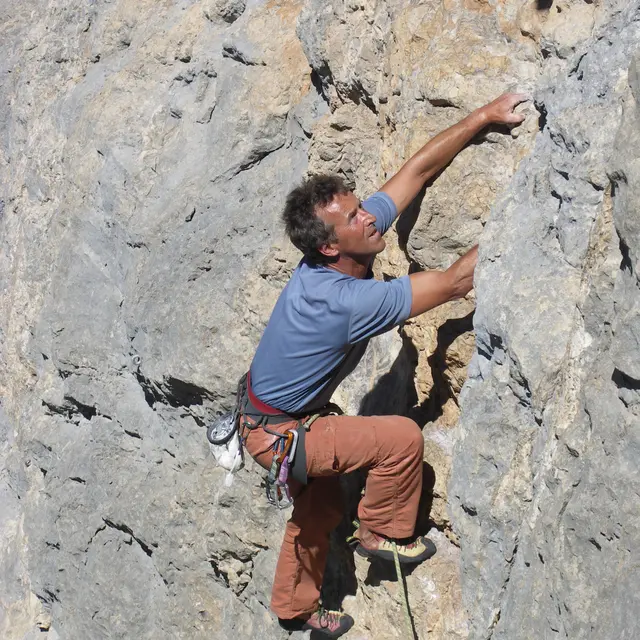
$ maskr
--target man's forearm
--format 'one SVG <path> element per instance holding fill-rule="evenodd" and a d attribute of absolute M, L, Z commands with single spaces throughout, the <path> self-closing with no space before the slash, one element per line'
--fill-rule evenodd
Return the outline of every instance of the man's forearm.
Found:
<path fill-rule="evenodd" d="M 412 293 L 412 303 L 409 317 L 414 317 L 447 302 L 464 297 L 473 287 L 473 279 L 478 253 L 477 245 L 460 258 L 445 271 L 429 271 L 414 273 L 409 276 Z"/>
<path fill-rule="evenodd" d="M 427 181 L 448 164 L 464 146 L 488 124 L 486 117 L 482 109 L 477 109 L 455 125 L 438 134 L 428 142 L 404 164 L 400 171 L 389 180 L 382 188 L 395 202 L 399 213 L 406 208 L 419 192 Z"/>
<path fill-rule="evenodd" d="M 482 109 L 477 109 L 462 120 L 434 137 L 428 142 L 415 154 L 408 160 L 405 166 L 409 171 L 419 176 L 423 184 L 445 167 L 471 139 L 479 133 L 488 123 L 486 116 Z"/>
<path fill-rule="evenodd" d="M 459 122 L 436 136 L 428 142 L 402 166 L 402 168 L 380 189 L 390 196 L 396 206 L 398 213 L 402 212 L 418 194 L 428 180 L 434 176 L 449 163 L 464 146 L 487 125 L 494 123 L 498 124 L 517 125 L 524 119 L 523 115 L 514 112 L 515 107 L 528 98 L 523 94 L 505 94 L 492 102 L 476 110 Z"/>

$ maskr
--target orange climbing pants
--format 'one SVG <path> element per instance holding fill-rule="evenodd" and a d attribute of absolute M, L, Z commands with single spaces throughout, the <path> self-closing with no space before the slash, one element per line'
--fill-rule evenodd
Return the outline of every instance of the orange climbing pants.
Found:
<path fill-rule="evenodd" d="M 368 470 L 365 492 L 357 510 L 361 524 L 373 532 L 392 538 L 410 537 L 414 532 L 422 486 L 423 454 L 424 441 L 421 431 L 414 421 L 400 416 L 356 417 L 330 415 L 316 419 L 306 436 L 305 445 L 309 483 L 304 487 L 292 479 L 289 484 L 294 500 L 293 513 L 287 524 L 274 578 L 271 607 L 278 617 L 288 619 L 310 613 L 317 609 L 329 547 L 329 536 L 344 514 L 339 475 L 363 468 Z M 268 470 L 272 461 L 271 447 L 276 437 L 257 428 L 247 433 L 246 448 L 261 466 Z M 281 432 L 296 426 L 296 421 L 270 427 Z"/>

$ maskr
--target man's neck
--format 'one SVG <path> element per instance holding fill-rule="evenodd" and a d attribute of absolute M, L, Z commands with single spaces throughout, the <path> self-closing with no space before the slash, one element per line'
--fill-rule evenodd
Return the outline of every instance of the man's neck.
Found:
<path fill-rule="evenodd" d="M 335 262 L 327 264 L 326 266 L 341 273 L 360 279 L 364 279 L 368 274 L 375 256 L 360 256 L 356 257 L 344 255 L 340 255 L 339 259 Z"/>

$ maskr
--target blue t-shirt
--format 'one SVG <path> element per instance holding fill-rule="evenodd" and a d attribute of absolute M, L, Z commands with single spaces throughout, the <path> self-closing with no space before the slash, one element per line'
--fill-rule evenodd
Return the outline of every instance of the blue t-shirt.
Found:
<path fill-rule="evenodd" d="M 303 259 L 296 268 L 276 303 L 251 365 L 251 386 L 256 396 L 265 403 L 282 411 L 295 413 L 325 405 L 338 384 L 355 368 L 364 353 L 369 339 L 389 330 L 409 317 L 412 299 L 409 275 L 387 282 L 375 280 L 371 275 L 363 280 L 341 273 L 326 266 L 312 264 Z M 391 198 L 382 191 L 363 201 L 362 207 L 376 217 L 375 226 L 382 235 L 387 231 L 398 213 Z"/>

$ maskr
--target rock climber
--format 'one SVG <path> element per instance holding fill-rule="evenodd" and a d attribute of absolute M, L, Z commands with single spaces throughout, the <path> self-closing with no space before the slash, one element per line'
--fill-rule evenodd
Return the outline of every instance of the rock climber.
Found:
<path fill-rule="evenodd" d="M 386 282 L 373 279 L 372 261 L 385 247 L 384 233 L 424 187 L 479 132 L 490 124 L 517 126 L 525 117 L 513 110 L 528 97 L 511 92 L 478 109 L 428 142 L 376 193 L 361 202 L 336 175 L 312 175 L 287 196 L 283 217 L 288 237 L 304 255 L 278 299 L 255 354 L 245 385 L 245 402 L 240 419 L 240 432 L 247 450 L 265 469 L 281 468 L 273 462 L 287 457 L 280 435 L 296 429 L 300 436 L 292 467 L 303 465 L 286 483 L 293 497 L 293 513 L 287 523 L 272 588 L 271 607 L 286 629 L 311 629 L 327 638 L 339 638 L 354 624 L 351 615 L 319 607 L 320 592 L 329 546 L 329 535 L 344 516 L 339 476 L 364 467 L 368 471 L 364 494 L 358 506 L 357 552 L 364 556 L 393 560 L 392 545 L 395 541 L 400 563 L 417 564 L 435 554 L 435 544 L 424 536 L 413 536 L 422 486 L 423 436 L 416 422 L 401 416 L 348 416 L 331 413 L 327 406 L 336 387 L 353 370 L 364 353 L 369 339 L 448 301 L 464 297 L 472 288 L 477 256 L 477 245 L 445 270 L 418 272 Z"/>

